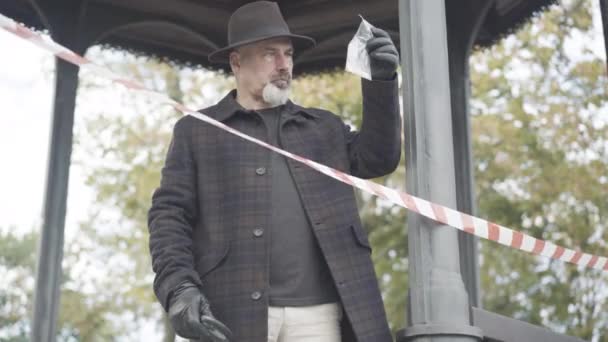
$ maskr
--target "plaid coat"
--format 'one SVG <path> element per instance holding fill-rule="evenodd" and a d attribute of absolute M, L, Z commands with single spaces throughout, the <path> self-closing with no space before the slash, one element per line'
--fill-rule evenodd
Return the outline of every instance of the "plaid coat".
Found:
<path fill-rule="evenodd" d="M 177 284 L 187 279 L 199 285 L 209 300 L 214 314 L 233 331 L 237 342 L 267 342 L 267 317 L 269 277 L 269 242 L 267 234 L 259 234 L 270 223 L 270 178 L 273 174 L 270 165 L 270 151 L 186 115 L 176 123 L 163 170 L 160 186 L 154 193 L 149 214 L 150 247 L 155 278 L 154 291 L 166 311 L 169 296 Z M 371 247 L 360 221 L 353 188 L 289 159 L 288 165 L 312 228 L 331 273 L 345 313 L 343 321 L 343 341 L 376 342 L 392 341 L 371 257 Z M 360 132 L 351 131 L 339 117 L 327 111 L 301 107 L 290 102 L 286 104 L 287 115 L 282 118 L 279 138 L 283 149 L 362 178 L 372 178 L 386 175 L 395 169 L 400 158 L 400 122 L 397 81 L 362 81 L 363 95 L 363 122 Z M 201 111 L 212 117 L 253 137 L 267 141 L 267 132 L 263 120 L 256 112 L 236 109 L 233 91 L 217 104 Z"/>

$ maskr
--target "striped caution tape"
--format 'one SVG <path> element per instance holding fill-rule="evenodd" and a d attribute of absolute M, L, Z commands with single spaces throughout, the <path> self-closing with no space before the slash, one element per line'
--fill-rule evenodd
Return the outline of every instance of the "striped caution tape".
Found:
<path fill-rule="evenodd" d="M 608 261 L 606 257 L 594 255 L 556 245 L 495 223 L 439 205 L 401 191 L 395 190 L 379 184 L 353 176 L 283 150 L 247 135 L 207 116 L 202 113 L 192 110 L 162 94 L 148 89 L 136 81 L 126 79 L 101 66 L 96 65 L 87 59 L 58 44 L 47 37 L 33 31 L 7 17 L 0 14 L 0 27 L 50 52 L 56 56 L 82 68 L 90 70 L 130 89 L 145 92 L 149 96 L 171 105 L 183 113 L 191 116 L 290 158 L 302 163 L 326 175 L 402 207 L 443 224 L 450 226 L 470 234 L 516 249 L 562 261 L 600 270 L 608 270 Z"/>

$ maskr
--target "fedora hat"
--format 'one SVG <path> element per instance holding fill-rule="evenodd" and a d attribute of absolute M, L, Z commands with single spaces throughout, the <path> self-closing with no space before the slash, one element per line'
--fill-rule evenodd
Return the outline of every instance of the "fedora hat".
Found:
<path fill-rule="evenodd" d="M 275 2 L 265 1 L 256 1 L 244 5 L 238 8 L 231 16 L 228 23 L 228 45 L 212 52 L 208 57 L 210 62 L 223 63 L 229 63 L 228 57 L 231 51 L 237 47 L 267 39 L 278 37 L 286 37 L 291 38 L 292 43 L 296 49 L 310 47 L 315 45 L 315 40 L 310 37 L 292 34 L 283 17 L 278 6 Z"/>

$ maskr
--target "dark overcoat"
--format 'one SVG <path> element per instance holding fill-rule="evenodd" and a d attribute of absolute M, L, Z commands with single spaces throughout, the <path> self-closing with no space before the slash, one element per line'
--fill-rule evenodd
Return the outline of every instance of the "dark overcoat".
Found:
<path fill-rule="evenodd" d="M 191 116 L 185 116 L 176 122 L 162 175 L 160 186 L 154 193 L 149 215 L 150 247 L 155 278 L 154 291 L 166 311 L 169 296 L 178 283 L 188 279 L 198 285 L 209 299 L 213 313 L 233 331 L 237 342 L 267 342 L 267 317 L 269 278 L 269 246 L 268 227 L 271 217 L 271 151 L 198 120 Z M 292 160 L 287 161 L 312 229 L 327 263 L 344 309 L 343 341 L 376 342 L 392 341 L 372 261 L 370 244 L 359 217 L 353 188 Z M 353 131 L 337 116 L 325 110 L 301 107 L 291 102 L 286 103 L 287 115 L 282 116 L 279 133 L 279 141 L 283 149 L 362 178 L 372 178 L 385 175 L 395 170 L 400 158 L 400 122 L 397 81 L 362 81 L 363 97 L 363 119 L 360 131 Z M 263 120 L 256 111 L 234 110 L 234 90 L 217 104 L 201 111 L 206 114 L 253 137 L 267 141 L 269 136 Z"/>

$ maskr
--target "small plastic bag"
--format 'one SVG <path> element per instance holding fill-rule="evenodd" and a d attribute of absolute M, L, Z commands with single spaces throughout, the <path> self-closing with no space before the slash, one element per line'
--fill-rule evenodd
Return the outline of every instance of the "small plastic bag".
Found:
<path fill-rule="evenodd" d="M 371 81 L 371 76 L 370 59 L 366 49 L 366 44 L 369 39 L 373 38 L 373 35 L 371 31 L 372 25 L 368 22 L 360 15 L 361 19 L 362 20 L 356 33 L 348 45 L 346 65 L 345 70 L 360 76 Z"/>

